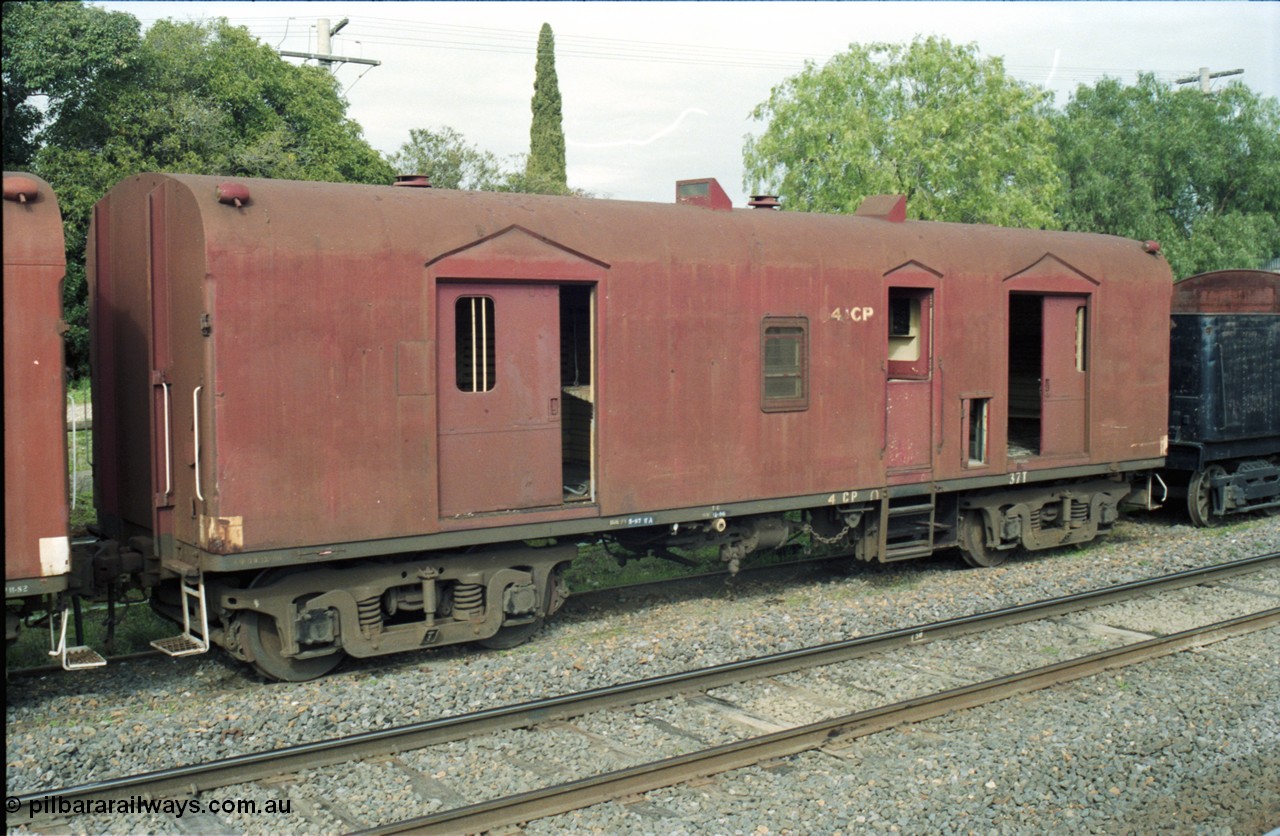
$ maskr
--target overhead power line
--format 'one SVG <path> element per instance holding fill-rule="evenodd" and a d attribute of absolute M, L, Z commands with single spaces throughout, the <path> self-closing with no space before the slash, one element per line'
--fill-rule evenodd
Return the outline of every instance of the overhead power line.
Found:
<path fill-rule="evenodd" d="M 820 65 L 831 58 L 831 54 L 650 41 L 557 33 L 557 58 L 562 61 L 576 59 L 798 71 L 808 60 Z M 413 21 L 391 18 L 359 18 L 360 44 L 534 56 L 536 49 L 536 31 Z M 1049 65 L 1005 63 L 1005 70 L 1021 80 L 1052 78 L 1057 82 L 1090 83 L 1104 78 L 1136 78 L 1140 72 L 1149 72 L 1170 82 L 1188 71 L 1184 69 L 1171 70 L 1125 67 L 1066 67 Z M 272 16 L 243 16 L 229 19 L 233 24 L 246 26 L 264 40 L 275 41 L 287 34 L 291 18 Z M 317 54 L 280 53 L 317 59 Z M 347 59 L 356 63 L 372 63 L 366 59 Z"/>

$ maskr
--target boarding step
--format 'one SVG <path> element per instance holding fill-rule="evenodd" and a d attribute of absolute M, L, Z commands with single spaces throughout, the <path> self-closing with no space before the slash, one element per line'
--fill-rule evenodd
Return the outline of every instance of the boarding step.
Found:
<path fill-rule="evenodd" d="M 198 639 L 185 633 L 171 637 L 151 641 L 152 646 L 164 653 L 171 656 L 181 656 L 199 654 L 206 649 Z"/>
<path fill-rule="evenodd" d="M 108 662 L 100 653 L 87 646 L 73 646 L 67 648 L 61 666 L 66 670 L 78 670 L 105 666 Z"/>
<path fill-rule="evenodd" d="M 106 659 L 90 647 L 81 645 L 68 646 L 66 637 L 69 614 L 64 608 L 60 614 L 56 613 L 49 620 L 51 647 L 49 655 L 58 659 L 63 669 L 69 671 L 99 667 L 107 665 Z"/>
<path fill-rule="evenodd" d="M 936 510 L 934 496 L 930 494 L 925 496 L 899 498 L 900 504 L 894 504 L 894 499 L 890 498 L 882 511 L 883 538 L 880 558 L 882 562 L 891 562 L 929 555 L 934 551 L 934 533 L 945 528 L 935 521 Z"/>
<path fill-rule="evenodd" d="M 202 578 L 193 586 L 184 577 L 180 584 L 184 625 L 184 631 L 179 635 L 152 641 L 151 645 L 161 652 L 172 657 L 181 657 L 206 653 L 209 649 L 207 608 L 205 590 Z"/>
<path fill-rule="evenodd" d="M 922 540 L 888 546 L 885 551 L 881 562 L 891 562 L 930 555 L 934 550 L 932 542 L 927 540 Z"/>

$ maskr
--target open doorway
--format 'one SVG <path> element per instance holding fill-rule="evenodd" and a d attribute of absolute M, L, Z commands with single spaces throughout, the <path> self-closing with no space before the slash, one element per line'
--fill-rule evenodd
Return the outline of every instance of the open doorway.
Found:
<path fill-rule="evenodd" d="M 565 503 L 594 501 L 594 359 L 592 331 L 593 315 L 593 287 L 589 285 L 561 285 L 560 290 L 560 322 L 562 417 L 562 465 L 563 499 Z"/>
<path fill-rule="evenodd" d="M 1089 297 L 1085 295 L 1012 293 L 1009 299 L 1008 394 L 1008 453 L 1011 457 L 1080 455 L 1088 450 Z"/>
<path fill-rule="evenodd" d="M 1043 309 L 1041 295 L 1013 293 L 1009 298 L 1008 390 L 1008 454 L 1010 458 L 1036 456 L 1041 454 L 1042 417 L 1041 381 L 1042 377 Z"/>

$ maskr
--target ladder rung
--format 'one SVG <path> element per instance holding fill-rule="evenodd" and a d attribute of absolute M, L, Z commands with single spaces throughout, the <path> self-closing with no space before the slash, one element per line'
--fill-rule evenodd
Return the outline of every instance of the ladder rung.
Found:
<path fill-rule="evenodd" d="M 931 513 L 934 509 L 933 502 L 907 506 L 889 507 L 888 514 L 890 517 L 906 515 L 911 515 L 927 513 Z"/>

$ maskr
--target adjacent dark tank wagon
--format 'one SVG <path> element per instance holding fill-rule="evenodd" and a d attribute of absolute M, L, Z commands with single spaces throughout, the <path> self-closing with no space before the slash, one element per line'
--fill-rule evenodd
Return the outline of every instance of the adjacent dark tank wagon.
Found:
<path fill-rule="evenodd" d="M 971 563 L 992 566 L 1018 547 L 1036 549 L 1088 540 L 1112 526 L 1120 503 L 1164 461 L 1167 423 L 1169 267 L 1150 245 L 1104 236 L 906 221 L 902 198 L 870 198 L 856 216 L 830 217 L 730 208 L 714 180 L 681 182 L 676 205 L 436 190 L 147 174 L 121 183 L 96 206 L 89 250 L 97 424 L 98 566 L 124 567 L 185 630 L 164 647 L 180 654 L 218 644 L 277 679 L 320 676 L 343 658 L 467 641 L 505 646 L 526 638 L 564 599 L 560 575 L 583 537 L 612 539 L 644 554 L 712 545 L 729 564 L 804 533 L 852 547 L 862 560 L 895 561 L 958 545 Z"/>
<path fill-rule="evenodd" d="M 1185 493 L 1189 515 L 1197 525 L 1210 525 L 1232 514 L 1263 510 L 1274 514 L 1280 507 L 1280 274 L 1261 271 L 1234 270 L 1203 274 L 1178 281 L 1173 290 L 1169 411 L 1170 441 L 1167 463 L 1171 488 L 1180 496 Z"/>

